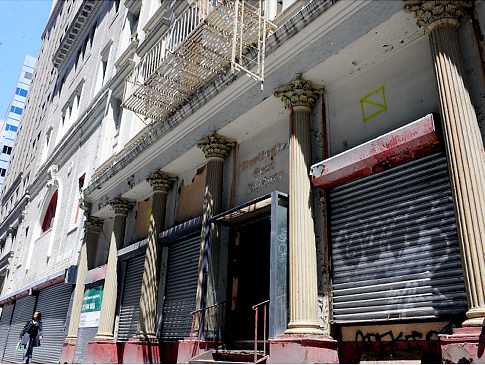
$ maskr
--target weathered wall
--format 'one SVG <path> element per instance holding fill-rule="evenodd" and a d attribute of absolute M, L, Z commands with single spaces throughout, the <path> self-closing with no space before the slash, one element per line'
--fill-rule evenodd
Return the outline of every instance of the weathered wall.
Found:
<path fill-rule="evenodd" d="M 176 206 L 176 214 L 175 223 L 182 223 L 188 220 L 196 217 L 202 214 L 205 187 L 206 171 L 205 166 L 204 168 L 197 171 L 197 172 L 191 181 L 181 181 L 181 184 L 178 189 L 178 198 Z"/>
<path fill-rule="evenodd" d="M 278 122 L 251 138 L 243 142 L 239 145 L 237 166 L 236 191 L 235 199 L 236 205 L 242 204 L 246 202 L 277 190 L 287 193 L 288 189 L 289 129 L 289 121 L 288 116 L 284 115 Z"/>
<path fill-rule="evenodd" d="M 337 154 L 422 117 L 428 113 L 438 111 L 439 106 L 428 42 L 426 38 L 421 37 L 402 49 L 388 56 L 383 60 L 375 59 L 373 64 L 363 72 L 355 72 L 340 84 L 327 89 L 328 111 L 328 126 L 331 156 Z"/>

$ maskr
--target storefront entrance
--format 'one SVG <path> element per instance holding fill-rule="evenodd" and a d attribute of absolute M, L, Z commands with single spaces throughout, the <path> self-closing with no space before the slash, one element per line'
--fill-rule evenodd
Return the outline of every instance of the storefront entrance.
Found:
<path fill-rule="evenodd" d="M 213 217 L 212 222 L 228 228 L 228 238 L 226 307 L 223 334 L 224 340 L 228 346 L 232 345 L 242 347 L 252 345 L 255 335 L 255 313 L 252 307 L 264 301 L 269 301 L 267 307 L 266 338 L 271 338 L 283 333 L 287 329 L 288 319 L 288 269 L 287 210 L 288 202 L 287 195 L 277 191 L 249 202 Z M 264 317 L 262 309 L 259 315 L 258 335 L 262 338 L 263 334 Z"/>
<path fill-rule="evenodd" d="M 233 229 L 229 253 L 227 300 L 227 325 L 226 330 L 228 342 L 254 339 L 254 313 L 252 306 L 269 299 L 270 269 L 270 240 L 271 236 L 270 215 L 265 215 Z"/>

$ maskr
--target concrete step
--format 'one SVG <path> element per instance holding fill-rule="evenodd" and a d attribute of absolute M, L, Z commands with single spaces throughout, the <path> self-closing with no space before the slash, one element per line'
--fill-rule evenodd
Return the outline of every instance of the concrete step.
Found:
<path fill-rule="evenodd" d="M 189 363 L 208 364 L 233 364 L 254 363 L 254 351 L 248 350 L 214 350 L 199 355 L 190 360 Z M 258 357 L 258 363 L 265 363 L 266 358 L 262 352 L 258 351 L 257 355 Z"/>

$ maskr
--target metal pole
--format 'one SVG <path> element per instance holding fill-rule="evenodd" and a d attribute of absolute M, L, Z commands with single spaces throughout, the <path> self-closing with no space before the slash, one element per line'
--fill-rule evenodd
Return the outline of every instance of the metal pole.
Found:
<path fill-rule="evenodd" d="M 266 330 L 267 312 L 267 304 L 265 304 L 264 307 L 264 321 L 263 338 L 263 355 L 266 355 Z"/>
<path fill-rule="evenodd" d="M 233 42 L 232 46 L 231 67 L 231 73 L 234 74 L 235 70 L 236 49 L 237 37 L 237 28 L 238 18 L 239 4 L 239 0 L 235 0 L 234 22 L 233 29 Z"/>
<path fill-rule="evenodd" d="M 257 344 L 258 330 L 257 332 L 258 324 L 258 316 L 259 308 L 256 308 L 255 311 L 255 330 L 254 347 L 254 361 L 256 364 L 257 360 Z"/>

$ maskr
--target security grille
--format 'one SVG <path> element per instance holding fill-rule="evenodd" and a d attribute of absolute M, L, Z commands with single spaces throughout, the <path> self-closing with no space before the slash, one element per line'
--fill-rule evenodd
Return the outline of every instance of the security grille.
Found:
<path fill-rule="evenodd" d="M 445 154 L 440 152 L 334 188 L 330 192 L 330 227 L 333 291 L 333 321 L 338 323 L 401 319 L 446 317 L 466 313 L 467 306 L 452 197 Z"/>
<path fill-rule="evenodd" d="M 9 304 L 11 305 L 6 305 L 3 307 L 1 316 L 0 321 L 0 361 L 4 360 L 3 359 L 4 352 L 9 332 L 11 319 L 13 314 L 14 304 Z"/>
<path fill-rule="evenodd" d="M 126 261 L 126 270 L 122 298 L 118 331 L 118 340 L 130 340 L 136 333 L 139 314 L 140 296 L 144 265 L 145 255 L 144 254 L 131 258 Z"/>
<path fill-rule="evenodd" d="M 41 346 L 34 349 L 32 359 L 32 363 L 58 363 L 61 355 L 65 334 L 67 315 L 69 307 L 72 288 L 70 284 L 61 283 L 47 288 L 40 291 L 35 311 L 40 311 L 42 314 L 43 338 L 41 342 Z"/>
<path fill-rule="evenodd" d="M 182 339 L 190 335 L 191 323 L 190 312 L 195 310 L 198 273 L 198 265 L 201 239 L 200 232 L 183 240 L 172 243 L 169 247 L 169 252 L 167 270 L 167 276 L 165 296 L 162 318 L 162 323 L 161 338 L 166 341 Z"/>
<path fill-rule="evenodd" d="M 15 351 L 19 340 L 19 336 L 25 325 L 32 317 L 36 300 L 36 296 L 26 296 L 16 301 L 14 309 L 4 354 L 3 361 L 11 363 L 15 362 L 19 363 L 23 362 L 23 351 Z"/>

